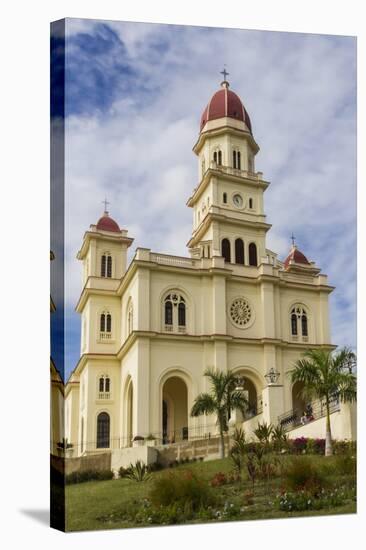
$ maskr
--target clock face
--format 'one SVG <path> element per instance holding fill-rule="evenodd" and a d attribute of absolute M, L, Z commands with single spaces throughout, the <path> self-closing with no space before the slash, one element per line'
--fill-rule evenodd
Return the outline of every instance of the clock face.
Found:
<path fill-rule="evenodd" d="M 241 196 L 242 195 L 236 194 L 233 197 L 233 201 L 234 205 L 238 208 L 241 208 L 243 204 L 243 200 Z"/>

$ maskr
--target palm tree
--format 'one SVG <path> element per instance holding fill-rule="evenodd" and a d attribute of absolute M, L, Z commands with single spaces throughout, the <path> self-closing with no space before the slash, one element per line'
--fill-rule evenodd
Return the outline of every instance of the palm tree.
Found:
<path fill-rule="evenodd" d="M 303 358 L 297 361 L 294 368 L 289 373 L 292 383 L 299 382 L 303 383 L 303 389 L 302 393 L 303 397 L 311 399 L 316 398 L 321 400 L 325 400 L 326 410 L 326 435 L 325 456 L 332 455 L 331 425 L 330 422 L 330 399 L 335 395 L 343 402 L 352 402 L 356 400 L 356 376 L 352 374 L 353 369 L 356 364 L 356 355 L 348 348 L 343 348 L 337 352 L 322 350 L 308 350 L 303 354 Z"/>
<path fill-rule="evenodd" d="M 228 421 L 232 410 L 239 409 L 244 415 L 248 406 L 248 402 L 243 393 L 238 387 L 240 383 L 239 378 L 231 371 L 224 372 L 211 369 L 207 369 L 204 373 L 210 380 L 212 388 L 209 393 L 200 393 L 195 400 L 190 413 L 192 417 L 197 417 L 206 414 L 216 414 L 220 433 L 220 455 L 223 459 L 225 455 L 224 440 L 224 434 L 228 429 Z"/>

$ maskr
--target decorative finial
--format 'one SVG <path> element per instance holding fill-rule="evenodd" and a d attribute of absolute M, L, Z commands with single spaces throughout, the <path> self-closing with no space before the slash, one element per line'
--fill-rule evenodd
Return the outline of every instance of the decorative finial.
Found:
<path fill-rule="evenodd" d="M 293 231 L 291 237 L 292 242 L 292 246 L 295 247 L 295 237 L 293 233 Z"/>
<path fill-rule="evenodd" d="M 107 206 L 110 204 L 105 197 L 104 201 L 101 202 L 104 204 L 104 213 L 107 214 L 108 214 Z"/>

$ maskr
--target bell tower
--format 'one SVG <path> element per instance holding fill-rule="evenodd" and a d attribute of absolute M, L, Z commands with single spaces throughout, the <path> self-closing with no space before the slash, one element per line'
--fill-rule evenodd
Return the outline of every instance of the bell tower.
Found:
<path fill-rule="evenodd" d="M 231 90 L 226 77 L 228 73 L 223 71 L 224 77 L 219 90 L 212 96 L 201 117 L 199 137 L 193 149 L 198 158 L 198 183 L 187 203 L 193 210 L 193 233 L 188 245 L 192 257 L 224 256 L 226 263 L 236 263 L 255 267 L 261 263 L 261 258 L 266 256 L 265 235 L 271 226 L 265 222 L 263 194 L 270 183 L 263 180 L 263 173 L 255 171 L 255 157 L 260 149 L 253 136 L 250 118 L 239 96 Z"/>
<path fill-rule="evenodd" d="M 109 216 L 107 209 L 107 201 L 102 201 L 106 203 L 103 215 L 101 216 L 96 225 L 91 225 L 90 230 L 85 233 L 82 245 L 77 255 L 78 259 L 83 261 L 83 282 L 84 286 L 89 277 L 94 277 L 112 279 L 121 279 L 126 271 L 127 259 L 127 250 L 134 240 L 128 236 L 127 230 L 121 229 L 115 220 Z"/>

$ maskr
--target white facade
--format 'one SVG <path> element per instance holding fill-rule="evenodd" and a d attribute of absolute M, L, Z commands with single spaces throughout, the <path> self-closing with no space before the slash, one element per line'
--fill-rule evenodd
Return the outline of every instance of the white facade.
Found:
<path fill-rule="evenodd" d="M 125 230 L 120 231 L 116 223 L 105 212 L 98 224 L 85 233 L 78 259 L 83 262 L 83 287 L 77 308 L 81 316 L 81 357 L 66 387 L 66 437 L 76 450 L 75 455 L 130 446 L 136 436 L 152 436 L 166 443 L 216 432 L 215 417 L 190 418 L 189 412 L 196 396 L 209 388 L 203 373 L 207 367 L 224 370 L 232 369 L 244 376 L 244 388 L 252 405 L 244 425 L 247 430 L 263 418 L 276 424 L 280 415 L 301 404 L 294 393 L 287 373 L 306 348 L 331 347 L 329 324 L 328 295 L 333 290 L 326 277 L 294 247 L 284 265 L 266 246 L 266 234 L 269 229 L 264 208 L 264 193 L 269 184 L 254 167 L 255 156 L 259 149 L 246 122 L 226 116 L 206 121 L 193 149 L 198 158 L 199 182 L 187 202 L 193 213 L 193 232 L 188 243 L 189 257 L 179 257 L 156 253 L 140 247 L 127 268 L 127 249 L 132 243 Z M 277 383 L 269 385 L 265 376 L 271 368 L 279 373 Z M 238 413 L 233 421 L 243 422 Z"/>

